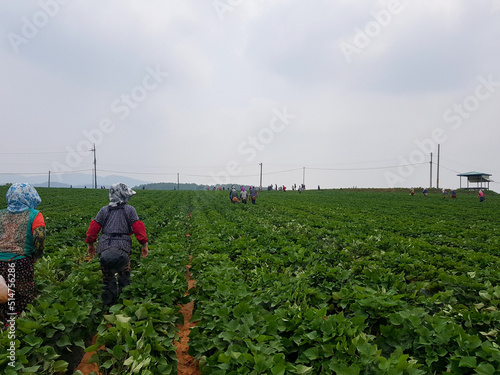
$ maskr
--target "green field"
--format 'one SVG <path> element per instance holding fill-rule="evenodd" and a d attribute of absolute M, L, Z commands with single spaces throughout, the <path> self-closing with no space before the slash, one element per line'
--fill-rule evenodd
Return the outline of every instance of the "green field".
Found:
<path fill-rule="evenodd" d="M 99 344 L 107 346 L 93 357 L 105 374 L 176 374 L 175 324 L 182 323 L 178 305 L 194 299 L 196 327 L 190 333 L 190 354 L 200 360 L 202 374 L 500 374 L 500 351 L 498 334 L 500 330 L 500 231 L 498 223 L 500 196 L 488 192 L 486 201 L 480 204 L 475 193 L 458 192 L 458 199 L 443 199 L 438 192 L 410 197 L 407 190 L 388 191 L 346 190 L 262 192 L 256 205 L 230 204 L 227 191 L 140 191 L 131 201 L 145 224 L 150 240 L 150 256 L 140 260 L 139 244 L 135 242 L 132 283 L 109 313 L 104 315 L 99 302 L 101 276 L 97 260 L 86 260 L 85 232 L 91 219 L 107 201 L 107 190 L 40 188 L 41 210 L 46 219 L 47 233 L 46 255 L 36 265 L 36 285 L 39 296 L 31 310 L 17 321 L 15 367 L 10 367 L 6 352 L 0 351 L 1 373 L 71 374 L 84 349 L 92 350 L 90 339 L 97 331 Z M 197 286 L 190 296 L 183 295 L 187 288 L 185 272 L 188 263 Z M 0 348 L 8 348 L 11 342 L 5 331 L 0 338 Z M 5 187 L 0 187 L 0 207 L 5 207 Z"/>

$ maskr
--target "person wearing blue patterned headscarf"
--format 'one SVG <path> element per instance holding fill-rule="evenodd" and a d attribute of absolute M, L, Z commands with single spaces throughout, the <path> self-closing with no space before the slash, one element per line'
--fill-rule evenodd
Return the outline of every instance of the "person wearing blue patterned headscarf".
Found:
<path fill-rule="evenodd" d="M 0 305 L 0 319 L 5 323 L 13 316 L 21 314 L 34 299 L 34 263 L 40 258 L 43 253 L 45 241 L 45 224 L 43 216 L 36 208 L 41 202 L 41 198 L 34 187 L 26 183 L 15 183 L 9 189 L 6 195 L 7 208 L 0 211 L 0 274 L 12 284 L 14 292 L 11 299 L 6 303 Z"/>
<path fill-rule="evenodd" d="M 29 209 L 34 209 L 41 203 L 41 199 L 38 193 L 34 187 L 29 184 L 25 183 L 14 183 L 9 189 L 6 195 L 8 205 L 7 209 L 9 212 L 16 213 L 25 211 Z"/>

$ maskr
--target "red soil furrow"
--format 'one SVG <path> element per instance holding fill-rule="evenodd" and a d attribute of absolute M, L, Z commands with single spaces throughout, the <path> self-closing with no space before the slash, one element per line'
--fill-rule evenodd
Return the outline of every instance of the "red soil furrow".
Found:
<path fill-rule="evenodd" d="M 179 333 L 179 341 L 175 341 L 174 344 L 177 348 L 178 368 L 177 375 L 200 375 L 201 373 L 198 366 L 198 363 L 194 361 L 194 358 L 188 354 L 189 345 L 188 345 L 190 329 L 197 324 L 190 322 L 193 312 L 193 301 L 187 304 L 182 306 L 180 310 L 184 317 L 184 325 L 182 326 L 178 325 Z M 188 290 L 195 286 L 195 280 L 191 280 L 190 267 L 188 264 L 187 269 L 186 277 L 188 284 Z"/>
<path fill-rule="evenodd" d="M 101 375 L 97 363 L 87 364 L 87 362 L 91 357 L 91 356 L 97 352 L 93 352 L 85 353 L 79 365 L 76 369 L 77 370 L 74 371 L 79 370 L 85 375 L 87 375 L 93 372 L 94 372 L 99 375 Z M 95 345 L 97 336 L 94 336 L 93 340 L 92 345 Z"/>

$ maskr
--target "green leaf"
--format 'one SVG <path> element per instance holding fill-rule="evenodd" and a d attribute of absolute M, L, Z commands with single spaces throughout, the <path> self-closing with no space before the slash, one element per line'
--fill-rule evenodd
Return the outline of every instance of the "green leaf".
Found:
<path fill-rule="evenodd" d="M 88 347 L 84 350 L 86 353 L 95 351 L 101 346 L 98 344 L 96 344 Z"/>
<path fill-rule="evenodd" d="M 59 324 L 54 324 L 53 327 L 57 330 L 59 330 L 64 331 L 66 327 L 63 323 L 57 323 Z"/>
<path fill-rule="evenodd" d="M 120 345 L 115 345 L 113 348 L 113 356 L 118 360 L 119 360 L 124 356 L 125 350 L 124 346 Z"/>
<path fill-rule="evenodd" d="M 304 355 L 305 355 L 307 359 L 312 360 L 312 361 L 317 359 L 318 357 L 319 359 L 319 348 L 315 347 L 314 347 L 307 349 L 305 352 L 304 350 Z"/>
<path fill-rule="evenodd" d="M 22 371 L 24 373 L 29 373 L 36 374 L 38 371 L 40 367 L 41 366 L 33 366 L 31 367 L 23 368 Z"/>
<path fill-rule="evenodd" d="M 46 337 L 48 338 L 52 338 L 54 334 L 56 331 L 55 329 L 49 328 L 44 331 Z"/>
<path fill-rule="evenodd" d="M 128 357 L 124 362 L 125 367 L 126 366 L 130 366 L 134 361 L 134 357 L 132 356 Z"/>
<path fill-rule="evenodd" d="M 307 374 L 311 374 L 313 370 L 313 367 L 309 367 L 302 365 L 298 365 L 295 370 L 296 375 L 297 374 L 302 374 L 300 375 Z"/>
<path fill-rule="evenodd" d="M 358 343 L 357 348 L 357 349 L 360 353 L 361 354 L 367 356 L 373 356 L 375 355 L 377 351 L 377 347 L 368 343 L 366 343 L 359 345 Z"/>
<path fill-rule="evenodd" d="M 68 362 L 67 362 L 63 360 L 59 360 L 55 362 L 53 366 L 55 371 L 59 372 L 63 372 L 67 371 L 68 365 L 69 365 Z"/>
<path fill-rule="evenodd" d="M 485 363 L 481 363 L 475 368 L 476 372 L 476 374 L 481 375 L 494 375 L 495 371 L 495 368 L 490 364 Z"/>
<path fill-rule="evenodd" d="M 112 324 L 114 324 L 116 320 L 116 319 L 115 315 L 103 315 L 104 319 Z"/>
<path fill-rule="evenodd" d="M 233 310 L 233 312 L 234 316 L 238 318 L 242 316 L 250 310 L 250 306 L 248 304 L 244 303 L 239 303 Z"/>
<path fill-rule="evenodd" d="M 262 342 L 265 342 L 273 339 L 275 337 L 266 335 L 261 335 L 256 338 L 256 341 L 260 343 Z"/>
<path fill-rule="evenodd" d="M 476 368 L 477 362 L 476 357 L 467 356 L 462 358 L 459 363 L 459 367 Z"/>
<path fill-rule="evenodd" d="M 66 347 L 71 345 L 71 341 L 69 337 L 67 335 L 63 335 L 57 340 L 56 345 L 60 347 Z"/>
<path fill-rule="evenodd" d="M 317 331 L 311 331 L 313 332 L 308 332 L 305 336 L 311 340 L 315 340 L 318 336 L 318 335 Z"/>
<path fill-rule="evenodd" d="M 108 360 L 106 361 L 101 365 L 99 366 L 104 368 L 106 369 L 108 369 L 113 365 L 113 361 L 112 360 Z"/>
<path fill-rule="evenodd" d="M 123 315 L 124 314 L 117 314 L 119 315 L 115 315 L 117 321 L 121 323 L 129 323 L 131 321 L 131 317 Z"/>
<path fill-rule="evenodd" d="M 151 358 L 150 357 L 143 360 L 133 369 L 133 373 L 139 373 L 142 368 L 148 366 L 151 360 Z M 146 371 L 144 369 L 142 373 L 146 373 Z"/>
<path fill-rule="evenodd" d="M 269 369 L 272 367 L 272 360 L 266 360 L 266 358 L 264 355 L 258 354 L 255 359 L 255 364 L 254 369 L 259 373 L 264 373 Z"/>
<path fill-rule="evenodd" d="M 40 345 L 43 343 L 43 339 L 40 337 L 36 337 L 33 335 L 27 335 L 23 340 L 31 346 L 35 347 Z"/>
<path fill-rule="evenodd" d="M 280 363 L 275 365 L 274 365 L 271 370 L 272 374 L 275 375 L 284 375 L 286 370 L 286 366 L 284 364 Z"/>
<path fill-rule="evenodd" d="M 142 306 L 135 312 L 135 314 L 138 320 L 142 320 L 146 319 L 149 315 L 147 309 Z"/>

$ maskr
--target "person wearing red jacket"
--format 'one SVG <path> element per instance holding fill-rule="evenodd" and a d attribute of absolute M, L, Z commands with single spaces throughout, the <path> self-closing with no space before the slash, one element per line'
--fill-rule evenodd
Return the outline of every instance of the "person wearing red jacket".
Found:
<path fill-rule="evenodd" d="M 142 247 L 141 253 L 144 259 L 148 254 L 148 240 L 144 223 L 140 220 L 134 207 L 128 204 L 129 199 L 137 193 L 123 183 L 112 184 L 109 190 L 110 203 L 106 206 L 102 207 L 95 218 L 91 222 L 87 231 L 85 241 L 88 246 L 88 254 L 92 259 L 97 252 L 101 266 L 104 286 L 102 295 L 103 305 L 107 307 L 115 304 L 124 287 L 130 285 L 130 258 L 132 250 L 132 240 L 131 236 L 133 233 Z M 95 245 L 99 232 L 101 233 L 96 249 Z"/>

